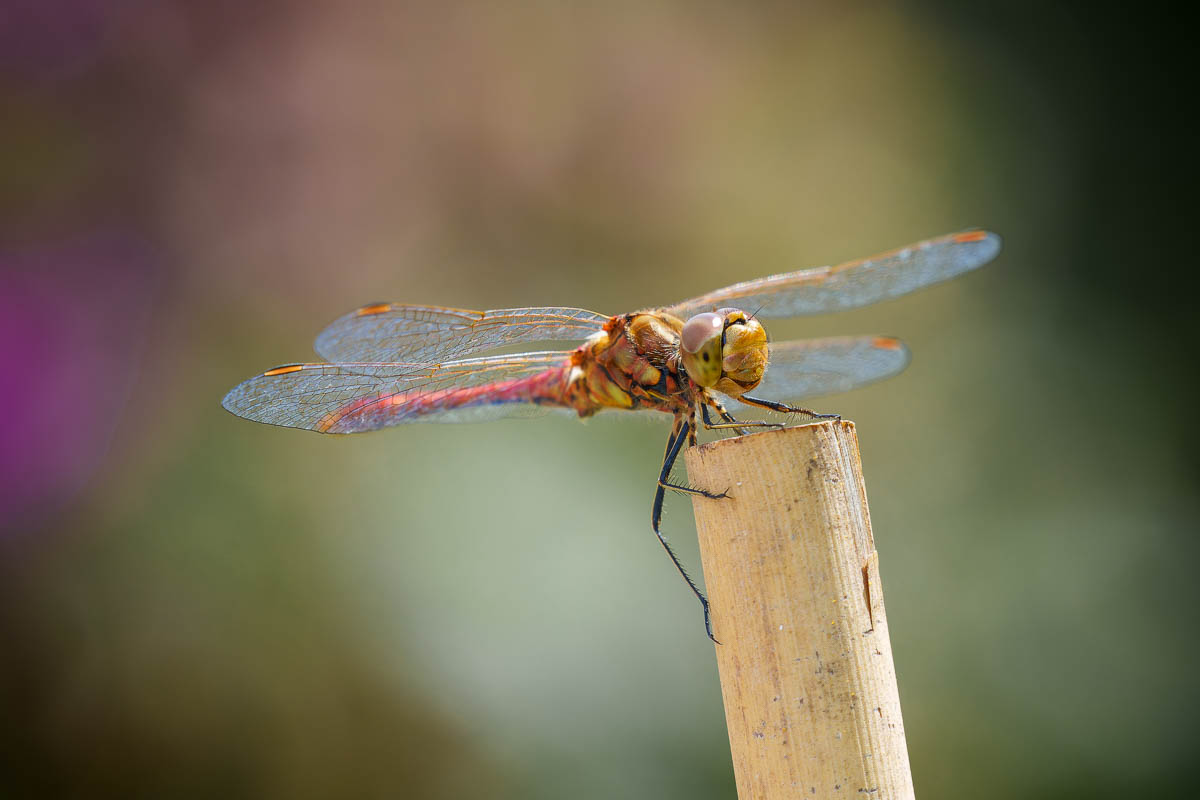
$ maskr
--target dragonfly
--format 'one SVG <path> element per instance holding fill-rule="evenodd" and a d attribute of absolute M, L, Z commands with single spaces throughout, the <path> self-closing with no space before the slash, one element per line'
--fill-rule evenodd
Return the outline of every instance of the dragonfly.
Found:
<path fill-rule="evenodd" d="M 991 261 L 1000 249 L 1000 237 L 981 229 L 937 237 L 860 260 L 748 280 L 671 305 L 611 316 L 574 307 L 530 307 L 482 311 L 393 303 L 369 304 L 338 319 L 317 336 L 314 349 L 326 361 L 281 365 L 241 382 L 224 397 L 223 408 L 248 420 L 330 434 L 351 434 L 416 422 L 454 423 L 480 421 L 558 411 L 582 418 L 613 410 L 666 414 L 673 418 L 652 504 L 651 529 L 701 606 L 707 635 L 715 642 L 707 597 L 690 575 L 660 529 L 666 490 L 718 500 L 730 495 L 672 481 L 672 470 L 683 447 L 696 444 L 698 428 L 749 433 L 754 429 L 782 427 L 779 421 L 737 419 L 729 409 L 755 408 L 811 420 L 841 418 L 793 404 L 811 397 L 847 391 L 901 372 L 909 361 L 909 350 L 899 339 L 883 336 L 849 336 L 771 343 L 760 320 L 848 310 L 896 297 L 954 277 Z M 582 341 L 572 349 L 495 354 L 488 352 L 530 343 Z"/>

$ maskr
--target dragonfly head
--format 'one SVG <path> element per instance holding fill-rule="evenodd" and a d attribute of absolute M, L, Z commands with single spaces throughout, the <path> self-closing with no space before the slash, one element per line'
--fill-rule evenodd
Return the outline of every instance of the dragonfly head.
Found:
<path fill-rule="evenodd" d="M 767 341 L 765 331 L 757 320 L 748 317 L 738 309 L 726 308 L 713 312 L 706 312 L 693 316 L 683 326 L 680 338 L 682 363 L 690 378 L 700 385 L 736 397 L 758 385 L 762 378 L 767 364 Z"/>

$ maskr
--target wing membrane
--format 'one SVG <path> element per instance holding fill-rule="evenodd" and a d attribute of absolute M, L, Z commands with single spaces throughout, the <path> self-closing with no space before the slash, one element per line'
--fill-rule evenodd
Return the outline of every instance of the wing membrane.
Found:
<path fill-rule="evenodd" d="M 399 363 L 327 363 L 299 364 L 275 368 L 241 383 L 224 398 L 222 405 L 233 414 L 258 422 L 330 433 L 353 433 L 413 422 L 456 422 L 488 420 L 506 416 L 530 415 L 555 404 L 555 388 L 566 374 L 570 351 L 552 351 L 459 360 L 435 364 Z"/>
<path fill-rule="evenodd" d="M 477 311 L 427 306 L 377 304 L 358 309 L 332 323 L 316 338 L 315 349 L 320 356 L 330 361 L 367 362 L 438 362 L 449 359 L 460 359 L 477 353 L 511 344 L 539 341 L 567 341 L 583 339 L 602 328 L 609 317 L 582 309 L 563 307 L 526 308 Z"/>
<path fill-rule="evenodd" d="M 845 310 L 892 298 L 950 278 L 983 265 L 995 257 L 1000 247 L 1000 238 L 994 234 L 976 230 L 939 237 L 857 261 L 776 275 L 736 284 L 678 304 L 666 310 L 684 320 L 697 313 L 731 305 L 763 318 L 796 316 Z"/>
<path fill-rule="evenodd" d="M 836 337 L 769 344 L 768 368 L 762 382 L 751 394 L 771 400 L 794 401 L 816 396 L 845 392 L 896 375 L 906 367 L 910 359 L 908 348 L 899 340 L 891 337 L 863 336 L 859 337 Z"/>

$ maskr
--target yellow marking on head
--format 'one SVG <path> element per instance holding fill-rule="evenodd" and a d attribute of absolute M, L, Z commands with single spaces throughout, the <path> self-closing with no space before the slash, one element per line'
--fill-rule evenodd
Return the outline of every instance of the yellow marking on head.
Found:
<path fill-rule="evenodd" d="M 386 312 L 391 310 L 391 304 L 387 303 L 381 303 L 362 307 L 356 313 L 357 315 L 362 316 L 372 315 Z"/>
<path fill-rule="evenodd" d="M 263 377 L 268 377 L 292 373 L 304 369 L 303 365 L 296 364 L 278 367 L 263 373 Z"/>
<path fill-rule="evenodd" d="M 724 381 L 731 382 L 741 388 L 733 396 L 738 396 L 743 392 L 754 388 L 762 379 L 767 364 L 768 354 L 768 346 L 765 332 L 758 321 L 751 319 L 736 325 L 732 325 L 725 330 L 725 341 L 722 353 L 722 383 L 717 384 L 719 390 L 728 392 L 729 387 Z"/>

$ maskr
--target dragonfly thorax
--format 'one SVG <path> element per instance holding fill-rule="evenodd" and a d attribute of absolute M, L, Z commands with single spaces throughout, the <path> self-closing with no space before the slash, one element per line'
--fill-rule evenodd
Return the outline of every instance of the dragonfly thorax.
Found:
<path fill-rule="evenodd" d="M 683 326 L 680 336 L 680 352 L 684 368 L 694 382 L 706 388 L 713 388 L 725 394 L 736 397 L 758 385 L 764 374 L 767 362 L 767 341 L 765 331 L 757 320 L 748 317 L 738 309 L 727 308 L 712 312 L 705 312 L 691 317 Z"/>

